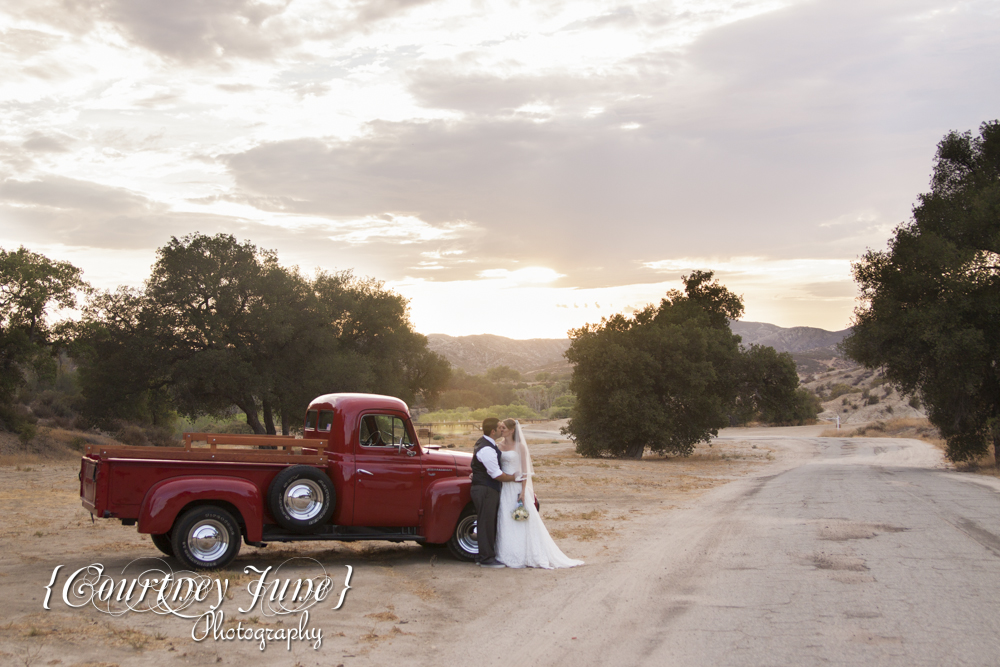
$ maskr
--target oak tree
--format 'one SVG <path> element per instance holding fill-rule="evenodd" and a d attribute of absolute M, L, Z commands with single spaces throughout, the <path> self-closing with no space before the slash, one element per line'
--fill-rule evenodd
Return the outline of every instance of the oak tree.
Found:
<path fill-rule="evenodd" d="M 947 440 L 949 458 L 960 462 L 984 455 L 992 442 L 995 454 L 1000 446 L 1000 120 L 981 124 L 979 134 L 951 132 L 938 143 L 929 192 L 919 195 L 910 221 L 897 227 L 886 251 L 869 250 L 852 268 L 861 292 L 861 303 L 854 313 L 853 331 L 842 344 L 848 355 L 870 368 L 882 368 L 886 378 L 904 393 L 919 393 L 930 419 Z"/>
<path fill-rule="evenodd" d="M 570 387 L 577 397 L 566 432 L 575 439 L 577 452 L 588 456 L 640 458 L 647 448 L 658 453 L 689 454 L 697 442 L 707 440 L 729 423 L 729 414 L 736 397 L 735 375 L 740 338 L 731 332 L 728 321 L 743 315 L 742 299 L 714 280 L 712 272 L 697 271 L 683 278 L 686 291 L 671 290 L 658 306 L 650 305 L 629 317 L 618 314 L 570 331 L 571 344 L 565 356 L 576 365 Z"/>

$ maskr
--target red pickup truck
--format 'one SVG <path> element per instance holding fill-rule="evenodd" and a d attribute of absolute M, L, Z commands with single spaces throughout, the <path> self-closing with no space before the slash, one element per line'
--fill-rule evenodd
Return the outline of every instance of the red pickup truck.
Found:
<path fill-rule="evenodd" d="M 307 409 L 302 437 L 184 433 L 184 448 L 88 446 L 81 462 L 80 490 L 83 506 L 96 517 L 117 519 L 150 535 L 157 548 L 193 569 L 223 568 L 239 553 L 241 539 L 254 546 L 298 540 L 369 540 L 414 541 L 428 546 L 446 544 L 455 557 L 469 561 L 477 555 L 476 513 L 470 498 L 471 455 L 419 444 L 405 403 L 395 398 L 368 394 L 329 394 L 314 399 Z"/>

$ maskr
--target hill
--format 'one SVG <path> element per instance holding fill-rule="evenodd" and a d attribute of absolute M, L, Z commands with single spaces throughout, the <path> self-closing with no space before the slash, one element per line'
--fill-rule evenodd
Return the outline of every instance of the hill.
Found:
<path fill-rule="evenodd" d="M 843 357 L 835 347 L 850 333 L 850 329 L 831 331 L 809 327 L 797 327 L 785 328 L 765 323 L 734 321 L 730 323 L 733 332 L 741 336 L 743 345 L 757 344 L 772 347 L 779 352 L 789 352 L 795 361 L 799 375 L 803 376 L 833 369 L 843 370 L 856 368 L 857 364 Z"/>
<path fill-rule="evenodd" d="M 835 347 L 849 334 L 850 328 L 834 332 L 810 327 L 799 327 L 785 328 L 765 323 L 735 321 L 730 323 L 732 331 L 741 337 L 744 345 L 755 344 L 769 346 L 780 352 L 788 352 L 792 353 L 828 350 L 835 352 Z"/>
<path fill-rule="evenodd" d="M 445 357 L 453 367 L 462 369 L 471 374 L 481 374 L 490 368 L 506 365 L 522 373 L 545 371 L 552 372 L 569 371 L 571 367 L 563 356 L 569 345 L 569 339 L 539 339 L 517 340 L 489 334 L 454 337 L 442 334 L 429 334 L 428 339 L 429 348 Z"/>
<path fill-rule="evenodd" d="M 480 374 L 493 367 L 505 365 L 524 373 L 545 372 L 568 372 L 572 366 L 562 357 L 569 345 L 569 339 L 539 339 L 517 340 L 489 334 L 454 337 L 442 334 L 429 334 L 428 341 L 430 349 L 442 355 L 456 368 L 460 368 L 471 374 Z M 765 323 L 735 321 L 731 323 L 732 330 L 741 337 L 744 345 L 757 344 L 770 346 L 781 352 L 791 352 L 802 375 L 824 371 L 831 367 L 841 369 L 852 368 L 856 365 L 842 358 L 835 346 L 849 333 L 849 329 L 833 332 L 811 327 L 799 327 L 785 328 Z"/>

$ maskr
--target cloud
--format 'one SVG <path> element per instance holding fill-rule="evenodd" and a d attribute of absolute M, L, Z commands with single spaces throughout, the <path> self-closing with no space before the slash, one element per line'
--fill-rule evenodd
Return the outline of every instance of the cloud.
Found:
<path fill-rule="evenodd" d="M 494 280 L 513 285 L 547 284 L 555 281 L 564 276 L 556 271 L 546 267 L 525 267 L 520 269 L 513 270 L 502 268 L 485 269 L 478 272 L 478 277 Z"/>
<path fill-rule="evenodd" d="M 106 4 L 104 17 L 119 28 L 132 42 L 166 57 L 185 62 L 215 60 L 223 56 L 260 59 L 272 56 L 277 47 L 297 44 L 297 37 L 280 19 L 289 2 L 262 2 L 254 0 L 173 0 L 167 3 L 156 0 L 115 0 Z"/>
<path fill-rule="evenodd" d="M 22 58 L 27 58 L 56 48 L 64 42 L 64 37 L 36 30 L 11 28 L 4 32 L 3 39 L 0 43 L 0 52 L 7 52 Z"/>
<path fill-rule="evenodd" d="M 812 297 L 823 299 L 854 298 L 858 293 L 858 289 L 854 282 L 847 280 L 839 281 L 815 283 L 808 283 L 801 285 L 801 289 Z"/>
<path fill-rule="evenodd" d="M 453 121 L 372 121 L 361 135 L 350 139 L 308 138 L 266 143 L 223 158 L 242 195 L 284 211 L 327 216 L 412 215 L 434 226 L 464 219 L 484 231 L 478 254 L 499 245 L 503 257 L 552 267 L 584 285 L 623 284 L 643 274 L 641 264 L 672 256 L 849 257 L 868 244 L 881 244 L 887 228 L 907 218 L 912 201 L 926 182 L 933 145 L 948 128 L 925 109 L 941 104 L 939 95 L 956 94 L 952 67 L 940 62 L 955 32 L 968 34 L 983 81 L 1000 74 L 1000 53 L 990 23 L 967 11 L 930 20 L 921 14 L 936 3 L 819 3 L 806 3 L 743 20 L 709 31 L 681 52 L 670 49 L 646 52 L 596 77 L 558 71 L 508 76 L 486 71 L 463 56 L 416 68 L 407 73 L 407 88 L 421 104 L 463 113 Z M 525 104 L 550 105 L 545 123 L 512 112 Z M 982 94 L 1000 104 L 1000 93 L 983 90 Z M 582 113 L 591 106 L 604 109 L 599 114 Z M 953 27 L 940 33 L 941 20 Z"/>
<path fill-rule="evenodd" d="M 236 59 L 265 60 L 301 46 L 308 41 L 341 38 L 353 32 L 366 31 L 376 24 L 402 15 L 414 8 L 437 0 L 354 0 L 348 3 L 306 2 L 286 0 L 72 0 L 10 0 L 10 4 L 0 11 L 14 18 L 46 25 L 76 36 L 95 33 L 102 41 L 108 38 L 99 31 L 108 27 L 130 43 L 176 63 L 186 65 L 225 64 Z M 46 50 L 59 38 L 37 31 L 18 30 L 5 39 L 5 47 L 25 53 Z"/>
<path fill-rule="evenodd" d="M 579 77 L 569 73 L 519 74 L 502 77 L 490 71 L 464 71 L 444 63 L 431 63 L 406 73 L 407 88 L 419 104 L 431 108 L 457 110 L 470 113 L 494 116 L 508 115 L 529 104 L 549 105 L 560 110 L 571 109 L 583 110 L 613 102 L 615 98 L 625 95 L 637 82 L 635 77 L 630 75 Z"/>
<path fill-rule="evenodd" d="M 69 151 L 69 147 L 73 140 L 72 138 L 58 133 L 54 136 L 48 136 L 38 132 L 32 132 L 28 139 L 22 143 L 22 147 L 32 152 L 55 153 L 63 153 Z"/>
<path fill-rule="evenodd" d="M 264 225 L 235 217 L 172 210 L 168 205 L 131 190 L 55 175 L 45 175 L 37 179 L 26 181 L 9 178 L 0 183 L 0 236 L 25 243 L 34 242 L 116 250 L 150 249 L 163 245 L 172 236 L 180 236 L 197 231 L 208 234 L 224 232 L 240 235 L 248 234 L 258 243 L 276 240 L 274 232 Z M 281 230 L 277 236 L 286 240 L 297 235 L 295 231 Z"/>
<path fill-rule="evenodd" d="M 110 27 L 132 43 L 176 62 L 191 63 L 219 60 L 235 57 L 259 59 L 271 57 L 279 48 L 298 44 L 301 36 L 282 18 L 291 2 L 252 0 L 172 0 L 168 2 L 152 0 L 13 0 L 4 12 L 15 18 L 36 22 L 78 36 L 99 31 L 100 27 Z M 28 35 L 19 35 L 19 44 L 38 50 L 46 46 L 45 38 L 33 38 Z"/>
<path fill-rule="evenodd" d="M 356 22 L 363 25 L 368 25 L 395 16 L 413 8 L 423 5 L 430 4 L 437 0 L 367 0 L 352 3 L 356 10 Z"/>
<path fill-rule="evenodd" d="M 37 180 L 27 181 L 8 179 L 0 183 L 0 199 L 21 205 L 56 210 L 85 210 L 97 213 L 113 215 L 156 212 L 159 207 L 143 195 L 124 189 L 58 176 L 51 175 Z"/>
<path fill-rule="evenodd" d="M 462 225 L 431 226 L 416 218 L 385 216 L 370 219 L 342 220 L 302 217 L 286 217 L 265 221 L 199 211 L 180 211 L 136 191 L 48 174 L 33 180 L 0 180 L 0 237 L 14 243 L 72 246 L 120 251 L 151 250 L 164 244 L 172 237 L 197 232 L 205 234 L 230 233 L 264 248 L 277 249 L 283 263 L 301 265 L 307 273 L 317 266 L 328 270 L 354 268 L 359 274 L 386 277 L 386 266 L 401 275 L 412 268 L 428 268 L 427 255 L 435 255 L 441 271 L 451 278 L 474 276 L 475 267 L 456 270 L 462 251 L 449 248 L 452 239 L 466 231 Z"/>
<path fill-rule="evenodd" d="M 0 184 L 0 227 L 6 235 L 46 242 L 58 241 L 65 244 L 109 248 L 132 248 L 151 247 L 165 239 L 164 229 L 176 230 L 185 227 L 167 208 L 136 192 L 79 180 L 52 175 L 26 182 L 8 178 Z"/>
<path fill-rule="evenodd" d="M 842 213 L 839 200 L 822 206 L 827 191 L 869 185 L 819 163 L 796 191 L 788 192 L 788 182 L 802 179 L 793 163 L 764 172 L 753 156 L 738 155 L 712 137 L 676 137 L 651 124 L 628 132 L 599 118 L 556 120 L 540 125 L 529 121 L 372 123 L 368 135 L 349 141 L 310 139 L 269 143 L 223 158 L 240 190 L 257 205 L 294 213 L 335 217 L 391 214 L 415 216 L 435 226 L 465 219 L 484 230 L 487 245 L 498 244 L 507 256 L 529 263 L 549 264 L 544 258 L 558 255 L 557 271 L 603 275 L 605 280 L 632 280 L 642 261 L 653 261 L 671 253 L 700 255 L 746 253 L 783 256 L 816 244 L 809 237 L 818 221 Z"/>

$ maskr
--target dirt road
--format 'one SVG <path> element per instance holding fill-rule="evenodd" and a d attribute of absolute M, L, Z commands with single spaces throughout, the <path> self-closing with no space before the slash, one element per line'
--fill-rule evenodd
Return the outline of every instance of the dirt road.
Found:
<path fill-rule="evenodd" d="M 371 665 L 398 664 L 563 665 L 647 664 L 652 665 L 994 664 L 997 653 L 997 576 L 1000 570 L 1000 491 L 993 480 L 947 471 L 937 451 L 919 441 L 816 438 L 815 429 L 730 431 L 688 460 L 592 461 L 578 459 L 557 436 L 535 433 L 540 495 L 547 524 L 568 555 L 586 560 L 584 567 L 563 571 L 483 570 L 415 545 L 364 544 L 298 545 L 283 550 L 247 548 L 227 573 L 236 595 L 223 605 L 228 618 L 249 628 L 278 630 L 295 625 L 292 619 L 235 611 L 249 600 L 244 566 L 276 566 L 296 555 L 314 557 L 339 582 L 349 564 L 355 571 L 343 608 L 334 611 L 329 603 L 313 608 L 309 624 L 323 631 L 322 647 L 274 641 L 263 654 L 270 665 Z M 92 525 L 77 503 L 72 464 L 1 468 L 0 586 L 7 622 L 0 644 L 3 664 L 165 665 L 235 663 L 262 659 L 257 642 L 223 639 L 194 642 L 190 620 L 130 612 L 115 618 L 91 608 L 72 609 L 56 598 L 47 612 L 40 608 L 53 567 L 62 563 L 67 570 L 99 561 L 112 571 L 156 552 L 135 530 L 100 521 Z M 288 569 L 311 577 L 310 564 Z"/>

